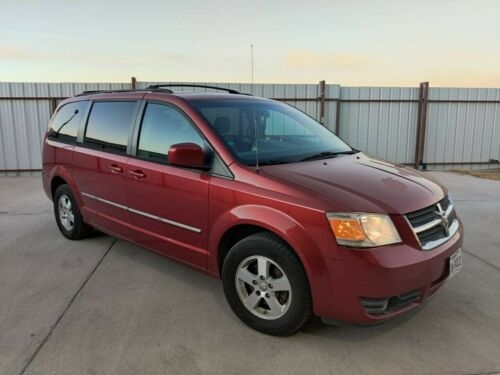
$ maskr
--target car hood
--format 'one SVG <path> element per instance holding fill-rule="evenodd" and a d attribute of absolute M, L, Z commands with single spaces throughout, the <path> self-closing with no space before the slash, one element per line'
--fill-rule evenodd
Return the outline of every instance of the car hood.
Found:
<path fill-rule="evenodd" d="M 342 211 L 349 210 L 357 212 L 370 212 L 403 214 L 433 205 L 447 194 L 446 189 L 432 178 L 412 169 L 385 161 L 377 158 L 369 157 L 361 153 L 352 155 L 340 155 L 334 158 L 304 162 L 261 167 L 262 171 L 269 177 L 276 179 L 289 186 L 308 191 L 322 201 L 322 206 L 327 205 L 325 211 Z"/>

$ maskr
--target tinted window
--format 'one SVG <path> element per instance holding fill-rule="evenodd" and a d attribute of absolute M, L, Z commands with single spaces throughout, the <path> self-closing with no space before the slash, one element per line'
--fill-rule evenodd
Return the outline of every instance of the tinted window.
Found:
<path fill-rule="evenodd" d="M 51 124 L 48 135 L 49 137 L 64 141 L 75 141 L 77 136 L 79 125 L 87 105 L 88 105 L 88 101 L 80 101 L 78 102 L 69 103 L 60 108 Z"/>
<path fill-rule="evenodd" d="M 94 102 L 89 118 L 86 130 L 85 139 L 85 143 L 93 146 L 99 148 L 125 152 L 127 144 L 128 136 L 130 127 L 134 119 L 133 117 L 136 106 L 136 102 Z"/>
<path fill-rule="evenodd" d="M 268 136 L 294 136 L 302 135 L 300 136 L 315 135 L 312 131 L 305 127 L 296 119 L 286 114 L 276 111 L 270 111 L 266 114 L 268 115 L 265 126 L 265 134 Z"/>
<path fill-rule="evenodd" d="M 321 124 L 295 108 L 279 102 L 255 99 L 239 100 L 206 100 L 192 101 L 191 103 L 214 129 L 241 163 L 248 165 L 255 165 L 257 157 L 261 165 L 298 162 L 318 158 L 332 157 L 347 153 L 355 153 L 351 148 Z"/>
<path fill-rule="evenodd" d="M 137 156 L 149 159 L 156 162 L 167 163 L 167 159 L 168 149 L 173 145 L 179 143 L 194 143 L 203 147 L 204 143 L 203 139 L 183 114 L 173 107 L 158 104 L 148 103 L 143 118 L 139 138 Z"/>

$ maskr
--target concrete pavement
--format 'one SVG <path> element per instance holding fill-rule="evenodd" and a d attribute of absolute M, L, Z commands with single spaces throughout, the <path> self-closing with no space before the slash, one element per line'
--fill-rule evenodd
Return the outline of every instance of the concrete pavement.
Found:
<path fill-rule="evenodd" d="M 43 194 L 38 177 L 0 178 L 0 374 L 291 374 L 295 373 L 320 374 L 490 374 L 500 371 L 500 182 L 441 172 L 428 172 L 449 187 L 466 228 L 464 269 L 424 305 L 404 317 L 373 327 L 331 327 L 313 319 L 296 335 L 286 338 L 269 337 L 247 328 L 234 316 L 226 302 L 219 282 L 180 264 L 122 241 L 103 235 L 77 242 L 65 240 L 58 232 L 51 209 L 51 204 Z"/>

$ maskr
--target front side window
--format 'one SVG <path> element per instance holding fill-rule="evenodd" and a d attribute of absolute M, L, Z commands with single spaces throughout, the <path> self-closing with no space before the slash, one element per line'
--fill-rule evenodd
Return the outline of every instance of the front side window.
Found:
<path fill-rule="evenodd" d="M 72 142 L 76 141 L 79 125 L 85 110 L 89 102 L 87 101 L 78 101 L 69 103 L 60 108 L 56 114 L 52 122 L 47 137 L 68 142 Z"/>
<path fill-rule="evenodd" d="M 143 117 L 139 136 L 137 154 L 138 157 L 165 164 L 168 163 L 168 150 L 172 145 L 180 143 L 194 143 L 204 148 L 204 143 L 203 139 L 190 122 L 180 111 L 170 106 L 152 103 L 148 103 Z"/>
<path fill-rule="evenodd" d="M 203 100 L 191 101 L 192 105 L 198 112 L 214 129 L 241 163 L 245 165 L 255 165 L 258 159 L 260 165 L 290 163 L 332 157 L 342 154 L 347 154 L 356 152 L 321 124 L 295 108 L 279 102 L 255 99 L 243 100 Z"/>
<path fill-rule="evenodd" d="M 116 101 L 114 102 L 94 102 L 88 121 L 85 136 L 84 143 L 92 147 L 113 151 L 124 152 L 126 151 L 129 132 L 131 126 L 134 120 L 134 115 L 137 102 L 124 102 Z"/>

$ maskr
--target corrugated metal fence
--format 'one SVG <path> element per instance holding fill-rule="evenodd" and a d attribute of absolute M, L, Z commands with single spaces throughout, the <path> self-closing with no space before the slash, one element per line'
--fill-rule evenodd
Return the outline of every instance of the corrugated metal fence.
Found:
<path fill-rule="evenodd" d="M 339 136 L 354 147 L 369 153 L 395 162 L 408 164 L 413 163 L 416 144 L 416 135 L 419 88 L 385 88 L 371 87 L 367 88 L 355 87 L 341 87 L 340 126 Z"/>
<path fill-rule="evenodd" d="M 349 87 L 330 84 L 262 84 L 206 83 L 211 85 L 229 88 L 242 92 L 279 100 L 295 106 L 320 121 L 354 147 L 391 161 L 432 169 L 465 168 L 486 168 L 497 167 L 500 156 L 500 89 L 470 89 L 428 88 L 424 84 L 419 88 Z M 0 172 L 10 174 L 40 170 L 41 166 L 41 152 L 42 138 L 51 115 L 60 100 L 88 90 L 107 90 L 142 88 L 160 82 L 137 82 L 131 83 L 0 83 Z M 188 88 L 180 88 L 179 91 L 193 91 Z"/>
<path fill-rule="evenodd" d="M 65 98 L 70 97 L 87 90 L 106 90 L 130 88 L 130 84 L 88 83 L 0 83 L 0 171 L 4 174 L 15 174 L 19 171 L 29 172 L 41 169 L 41 157 L 42 139 L 51 116 L 59 101 Z"/>

